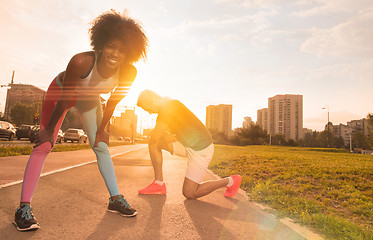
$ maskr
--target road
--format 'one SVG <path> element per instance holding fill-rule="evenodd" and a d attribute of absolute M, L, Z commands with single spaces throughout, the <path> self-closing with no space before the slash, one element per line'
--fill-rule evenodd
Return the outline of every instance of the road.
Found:
<path fill-rule="evenodd" d="M 164 167 L 164 174 L 168 192 L 166 196 L 146 196 L 138 195 L 137 190 L 149 184 L 153 179 L 153 172 L 148 152 L 146 145 L 137 144 L 114 147 L 110 148 L 117 176 L 119 190 L 139 214 L 133 218 L 125 218 L 107 211 L 108 194 L 91 150 L 82 150 L 71 152 L 53 152 L 48 156 L 32 202 L 34 213 L 41 225 L 41 229 L 33 232 L 18 232 L 12 224 L 15 209 L 18 205 L 21 188 L 20 181 L 23 175 L 23 170 L 27 161 L 27 156 L 20 156 L 0 158 L 0 172 L 1 176 L 0 191 L 0 239 L 284 239 L 288 240 L 309 239 L 320 239 L 318 236 L 301 227 L 286 220 L 281 220 L 266 212 L 257 204 L 249 201 L 242 190 L 232 199 L 223 198 L 224 189 L 220 189 L 198 200 L 186 200 L 181 192 L 186 166 L 186 160 L 182 158 L 165 154 Z M 213 174 L 207 173 L 204 180 L 217 178 Z"/>

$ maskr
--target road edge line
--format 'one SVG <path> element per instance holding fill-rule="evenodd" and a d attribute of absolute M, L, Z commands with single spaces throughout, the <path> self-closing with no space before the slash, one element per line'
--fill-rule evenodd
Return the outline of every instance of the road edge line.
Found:
<path fill-rule="evenodd" d="M 47 176 L 52 174 L 64 171 L 82 166 L 87 165 L 98 161 L 96 160 L 98 159 L 91 161 L 75 165 L 59 169 L 43 173 L 39 176 L 42 177 Z M 0 185 L 0 189 L 1 189 L 19 184 L 23 182 L 23 180 L 18 180 L 12 182 Z M 111 158 L 134 151 L 140 150 L 141 149 L 145 147 L 140 147 L 142 148 L 138 148 L 130 150 L 112 155 L 111 154 Z"/>

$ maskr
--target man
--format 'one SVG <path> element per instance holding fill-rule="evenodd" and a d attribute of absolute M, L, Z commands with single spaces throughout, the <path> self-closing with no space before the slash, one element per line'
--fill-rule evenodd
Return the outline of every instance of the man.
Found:
<path fill-rule="evenodd" d="M 202 182 L 201 181 L 205 174 L 214 152 L 214 147 L 211 135 L 208 130 L 200 120 L 184 105 L 179 101 L 162 97 L 150 90 L 144 90 L 139 96 L 137 105 L 151 114 L 153 113 L 158 114 L 156 125 L 151 134 L 148 146 L 155 176 L 155 180 L 149 185 L 143 189 L 139 190 L 139 194 L 166 194 L 166 187 L 163 178 L 162 166 L 163 160 L 162 150 L 166 150 L 172 154 L 188 158 L 188 166 L 185 177 L 183 187 L 183 195 L 189 199 L 195 199 L 204 196 L 221 187 L 226 187 L 224 197 L 231 197 L 235 196 L 239 189 L 242 179 L 240 175 L 234 175 L 221 179 Z"/>

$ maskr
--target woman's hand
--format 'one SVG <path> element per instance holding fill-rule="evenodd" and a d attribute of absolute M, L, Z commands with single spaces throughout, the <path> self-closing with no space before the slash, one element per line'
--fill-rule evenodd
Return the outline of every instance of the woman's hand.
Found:
<path fill-rule="evenodd" d="M 109 144 L 109 135 L 106 131 L 102 130 L 104 131 L 97 131 L 95 139 L 94 147 L 97 147 L 99 142 L 103 142 L 107 144 L 108 146 Z"/>
<path fill-rule="evenodd" d="M 34 148 L 46 142 L 50 142 L 51 143 L 51 147 L 53 147 L 54 143 L 54 140 L 53 131 L 48 130 L 44 128 L 40 130 L 39 130 L 36 137 L 35 144 Z"/>

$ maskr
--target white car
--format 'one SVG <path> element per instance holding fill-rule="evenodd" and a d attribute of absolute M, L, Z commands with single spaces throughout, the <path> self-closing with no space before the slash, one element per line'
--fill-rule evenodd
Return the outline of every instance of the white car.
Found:
<path fill-rule="evenodd" d="M 65 142 L 70 141 L 73 143 L 74 141 L 78 142 L 82 142 L 86 143 L 88 138 L 84 131 L 81 129 L 69 128 L 69 129 L 65 131 L 63 138 L 64 143 Z"/>

